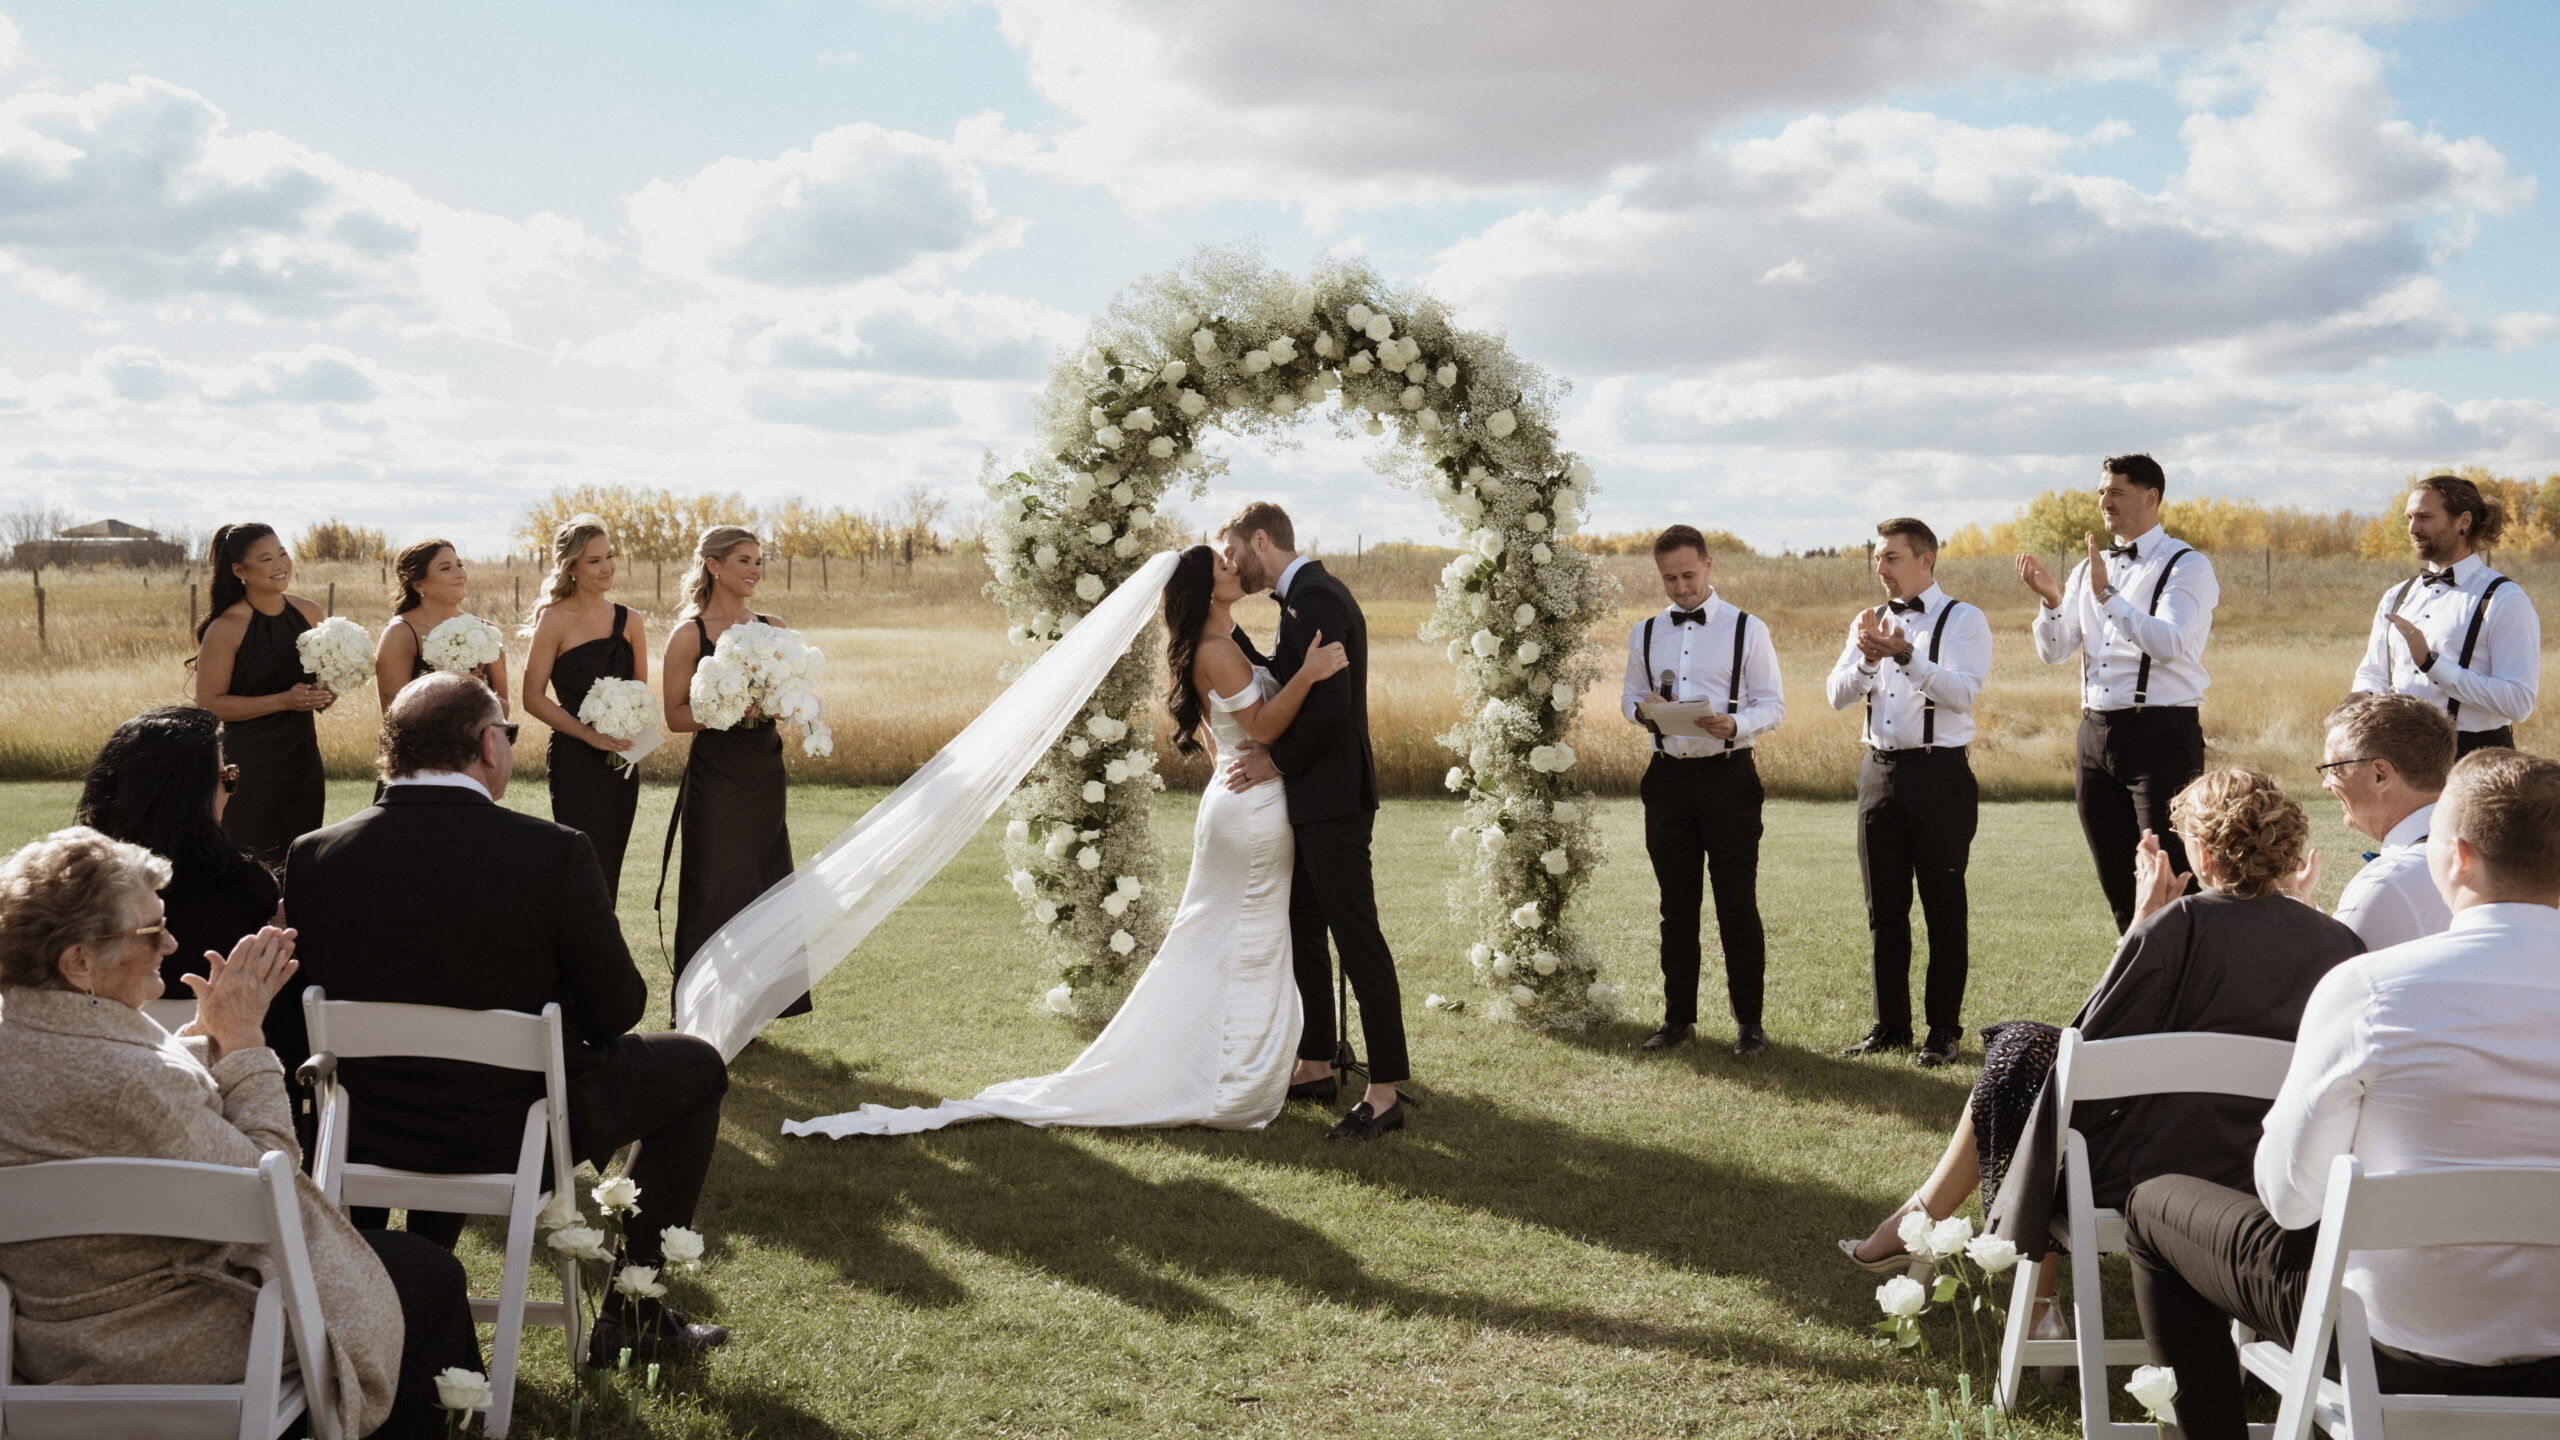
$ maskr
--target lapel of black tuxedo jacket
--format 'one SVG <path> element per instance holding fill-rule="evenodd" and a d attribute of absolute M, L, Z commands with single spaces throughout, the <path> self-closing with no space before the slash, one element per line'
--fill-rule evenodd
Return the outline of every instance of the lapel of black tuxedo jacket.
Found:
<path fill-rule="evenodd" d="M 1293 677 L 1303 661 L 1311 638 L 1311 630 L 1299 615 L 1298 605 L 1320 584 L 1329 579 L 1320 562 L 1310 559 L 1301 567 L 1290 588 L 1290 598 L 1282 600 L 1282 619 L 1275 643 L 1272 669 L 1275 680 L 1284 684 Z"/>

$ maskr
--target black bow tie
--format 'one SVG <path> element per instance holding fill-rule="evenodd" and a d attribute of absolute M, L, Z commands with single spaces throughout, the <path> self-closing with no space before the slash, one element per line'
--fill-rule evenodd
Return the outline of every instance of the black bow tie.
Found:
<path fill-rule="evenodd" d="M 2139 562 L 2140 554 L 2136 543 L 2128 542 L 2121 545 L 2107 547 L 2104 552 L 2108 556 Z"/>
<path fill-rule="evenodd" d="M 1911 613 L 1926 615 L 1925 599 L 1916 597 L 1907 601 L 1899 600 L 1888 600 L 1888 609 L 1895 614 Z"/>
<path fill-rule="evenodd" d="M 2430 587 L 2451 585 L 2455 583 L 2454 573 L 2450 566 L 2424 574 L 2421 578 L 2423 584 Z"/>
<path fill-rule="evenodd" d="M 1701 607 L 1693 610 L 1671 610 L 1670 617 L 1675 625 L 1703 625 L 1705 621 L 1705 610 Z"/>

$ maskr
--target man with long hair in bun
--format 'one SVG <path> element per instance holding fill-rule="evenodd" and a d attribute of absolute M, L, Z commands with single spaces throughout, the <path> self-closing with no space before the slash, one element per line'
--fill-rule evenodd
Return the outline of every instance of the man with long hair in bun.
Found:
<path fill-rule="evenodd" d="M 2353 683 L 2356 694 L 2408 694 L 2444 709 L 2455 721 L 2457 757 L 2483 747 L 2514 747 L 2514 726 L 2531 715 L 2538 696 L 2540 641 L 2538 614 L 2520 586 L 2488 566 L 2482 553 L 2496 544 L 2507 519 L 2502 506 L 2471 480 L 2440 473 L 2415 483 L 2404 506 L 2405 524 L 2421 573 L 2386 590 L 2376 610 L 2368 646 Z"/>
<path fill-rule="evenodd" d="M 575 717 L 589 690 L 602 677 L 647 681 L 645 620 L 638 612 L 611 600 L 619 559 L 607 521 L 590 513 L 570 517 L 554 531 L 551 542 L 552 569 L 526 632 L 530 638 L 524 681 L 526 713 L 548 726 L 548 783 L 554 820 L 584 832 L 593 844 L 609 896 L 618 896 L 621 871 L 638 804 L 637 781 L 614 768 L 613 757 L 634 743 L 606 735 Z"/>
<path fill-rule="evenodd" d="M 223 831 L 266 866 L 278 867 L 294 839 L 321 826 L 325 811 L 325 780 L 313 717 L 338 697 L 303 667 L 296 642 L 325 618 L 319 604 L 289 592 L 294 567 L 290 552 L 271 525 L 251 522 L 221 525 L 213 534 L 207 557 L 209 600 L 206 617 L 196 629 L 195 703 L 223 721 L 222 750 L 238 771 L 238 788 L 223 814 Z"/>

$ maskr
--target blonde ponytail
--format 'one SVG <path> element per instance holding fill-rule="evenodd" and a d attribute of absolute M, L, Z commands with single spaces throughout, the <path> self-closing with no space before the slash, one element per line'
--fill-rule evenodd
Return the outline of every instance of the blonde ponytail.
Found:
<path fill-rule="evenodd" d="M 677 617 L 679 621 L 702 614 L 715 585 L 708 566 L 726 558 L 743 544 L 757 543 L 757 536 L 749 529 L 732 525 L 718 525 L 704 531 L 698 541 L 693 559 L 693 567 L 684 584 L 682 604 Z"/>
<path fill-rule="evenodd" d="M 543 613 L 554 604 L 567 600 L 576 593 L 576 579 L 571 570 L 589 543 L 600 536 L 610 537 L 610 527 L 603 518 L 591 513 L 582 513 L 565 519 L 553 532 L 551 547 L 553 566 L 540 597 L 520 633 L 529 638 L 534 632 Z"/>

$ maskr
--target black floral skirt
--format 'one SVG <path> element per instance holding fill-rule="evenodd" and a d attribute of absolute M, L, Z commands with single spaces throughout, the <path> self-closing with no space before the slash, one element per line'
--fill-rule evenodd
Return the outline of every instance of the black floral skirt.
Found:
<path fill-rule="evenodd" d="M 1969 1101 L 1981 1177 L 1982 1203 L 1987 1214 L 2008 1165 L 2032 1119 L 2035 1102 L 2056 1062 L 2060 1028 L 2030 1020 L 1991 1025 L 1983 1029 L 1984 1060 Z"/>

